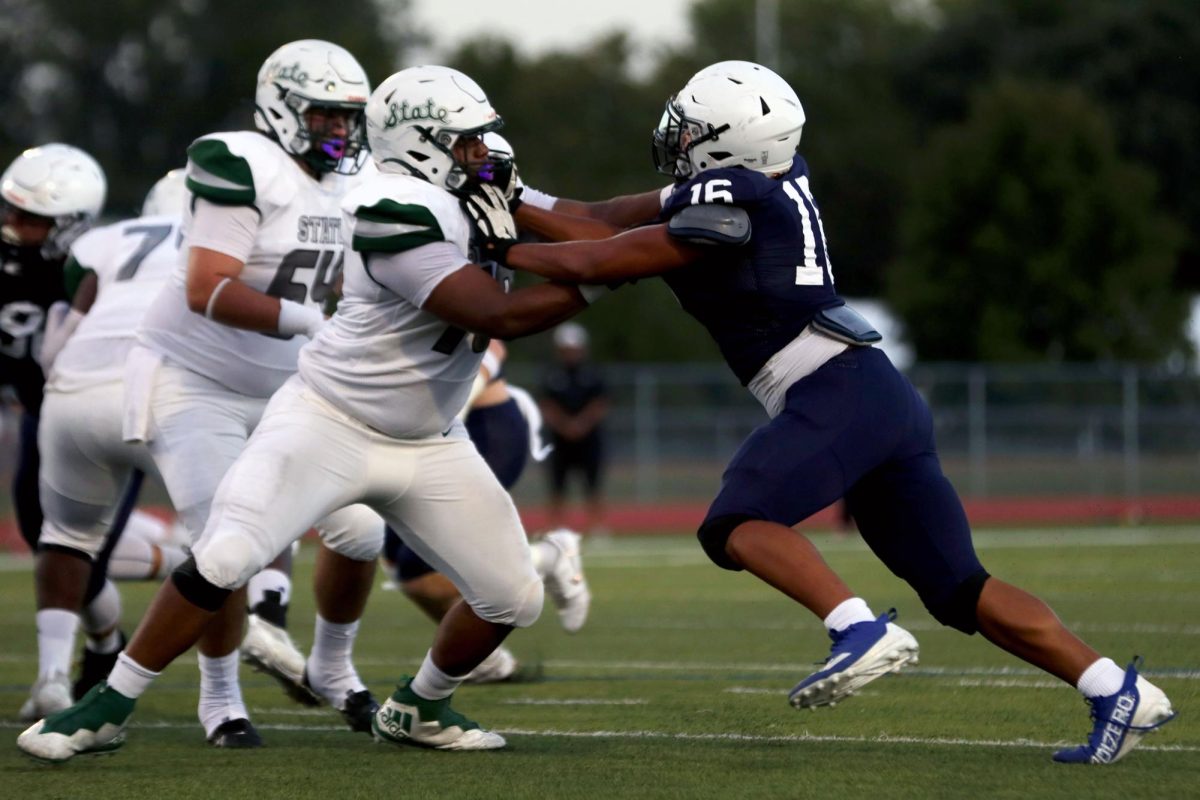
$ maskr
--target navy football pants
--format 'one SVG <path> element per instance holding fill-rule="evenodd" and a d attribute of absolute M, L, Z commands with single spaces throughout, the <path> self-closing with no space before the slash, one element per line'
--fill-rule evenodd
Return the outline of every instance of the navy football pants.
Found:
<path fill-rule="evenodd" d="M 732 459 L 723 476 L 722 487 L 705 520 L 705 526 L 722 517 L 773 521 L 790 527 L 844 497 L 866 543 L 892 572 L 913 586 L 928 607 L 949 601 L 960 584 L 983 571 L 973 548 L 969 526 L 959 498 L 941 470 L 934 443 L 932 416 L 925 401 L 879 349 L 865 347 L 849 349 L 789 388 L 783 413 L 753 432 Z M 725 567 L 737 569 L 726 557 Z"/>

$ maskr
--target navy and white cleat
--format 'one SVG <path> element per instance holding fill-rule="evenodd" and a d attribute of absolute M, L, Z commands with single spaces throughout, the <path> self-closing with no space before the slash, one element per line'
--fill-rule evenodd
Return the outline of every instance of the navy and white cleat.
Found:
<path fill-rule="evenodd" d="M 813 709 L 823 706 L 832 706 L 874 680 L 886 674 L 897 672 L 905 666 L 917 663 L 919 650 L 918 642 L 909 632 L 893 623 L 897 613 L 892 609 L 874 621 L 857 623 L 840 632 L 829 632 L 833 642 L 830 655 L 826 660 L 822 669 L 810 675 L 794 687 L 788 695 L 792 707 Z"/>
<path fill-rule="evenodd" d="M 1167 696 L 1158 688 L 1138 675 L 1138 669 L 1143 661 L 1137 656 L 1128 667 L 1122 688 L 1116 694 L 1086 699 L 1091 708 L 1093 727 L 1085 745 L 1056 752 L 1053 757 L 1054 761 L 1062 763 L 1097 764 L 1115 763 L 1135 747 L 1146 734 L 1155 730 L 1176 717 Z"/>

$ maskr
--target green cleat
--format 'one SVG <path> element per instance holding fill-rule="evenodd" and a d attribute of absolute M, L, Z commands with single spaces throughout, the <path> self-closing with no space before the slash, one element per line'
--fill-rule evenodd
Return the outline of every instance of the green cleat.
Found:
<path fill-rule="evenodd" d="M 503 748 L 506 744 L 505 739 L 498 734 L 482 729 L 477 724 L 452 709 L 449 697 L 439 700 L 427 700 L 416 695 L 410 688 L 411 678 L 407 678 L 379 709 L 372 722 L 372 735 L 378 741 L 394 744 L 412 745 L 443 750 L 485 750 Z"/>
<path fill-rule="evenodd" d="M 103 681 L 95 686 L 74 705 L 35 723 L 18 737 L 17 745 L 28 756 L 40 762 L 63 763 L 77 755 L 88 754 L 97 755 L 113 752 L 121 747 L 125 740 L 125 725 L 134 710 L 136 701 L 118 693 Z"/>

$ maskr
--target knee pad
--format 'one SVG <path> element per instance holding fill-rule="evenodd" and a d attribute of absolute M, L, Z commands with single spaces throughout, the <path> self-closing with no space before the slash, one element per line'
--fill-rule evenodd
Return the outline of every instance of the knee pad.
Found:
<path fill-rule="evenodd" d="M 538 579 L 529 585 L 518 600 L 512 611 L 512 618 L 510 624 L 516 627 L 528 627 L 534 624 L 540 616 L 544 602 L 544 586 L 542 580 Z"/>
<path fill-rule="evenodd" d="M 978 631 L 977 614 L 978 601 L 983 588 L 990 575 L 987 571 L 981 568 L 958 584 L 944 599 L 935 601 L 922 597 L 923 602 L 930 613 L 938 622 L 972 636 Z"/>
<path fill-rule="evenodd" d="M 334 512 L 319 522 L 316 526 L 317 531 L 325 545 L 338 554 L 355 561 L 371 561 L 377 558 L 383 549 L 385 536 L 385 523 L 379 515 L 367 506 L 360 504 L 356 504 Z"/>
<path fill-rule="evenodd" d="M 194 556 L 189 558 L 172 573 L 171 579 L 176 588 L 184 598 L 194 605 L 211 612 L 219 611 L 232 591 L 214 585 L 200 573 Z"/>
<path fill-rule="evenodd" d="M 754 519 L 752 516 L 743 514 L 730 514 L 706 520 L 697 531 L 697 537 L 705 553 L 716 565 L 724 569 L 734 571 L 742 571 L 742 567 L 733 561 L 726 552 L 726 547 L 728 540 L 734 529 L 744 522 Z"/>
<path fill-rule="evenodd" d="M 219 519 L 213 528 L 207 531 L 192 551 L 197 570 L 206 580 L 215 586 L 231 591 L 242 587 L 278 555 L 266 534 L 259 535 L 254 530 L 237 527 L 227 527 Z"/>
<path fill-rule="evenodd" d="M 544 602 L 544 589 L 542 579 L 534 577 L 522 586 L 513 586 L 507 596 L 486 598 L 472 597 L 468 601 L 476 615 L 489 622 L 516 627 L 529 627 L 539 618 Z"/>

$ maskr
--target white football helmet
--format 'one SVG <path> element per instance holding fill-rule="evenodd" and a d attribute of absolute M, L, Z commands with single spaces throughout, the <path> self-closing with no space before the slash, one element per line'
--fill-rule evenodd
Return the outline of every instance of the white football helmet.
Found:
<path fill-rule="evenodd" d="M 702 69 L 689 79 L 688 84 L 708 77 L 721 76 L 756 86 L 764 90 L 792 99 L 799 107 L 800 101 L 793 88 L 780 76 L 772 70 L 762 65 L 753 62 L 737 60 L 730 60 L 715 63 Z"/>
<path fill-rule="evenodd" d="M 478 84 L 462 72 L 444 66 L 416 66 L 396 73 L 379 85 L 367 104 L 366 119 L 367 135 L 373 158 L 381 171 L 407 173 L 454 192 L 463 189 L 471 177 L 451 152 L 460 137 L 479 135 L 501 128 L 503 122 Z"/>
<path fill-rule="evenodd" d="M 705 170 L 740 166 L 768 174 L 785 171 L 789 168 L 801 137 L 806 114 L 793 91 L 784 92 L 771 81 L 760 78 L 752 81 L 729 74 L 713 74 L 692 80 L 674 97 L 670 99 L 653 137 L 653 154 L 657 171 L 680 179 L 687 179 Z"/>
<path fill-rule="evenodd" d="M 184 211 L 184 205 L 187 199 L 188 193 L 186 186 L 186 170 L 181 168 L 171 170 L 158 180 L 151 188 L 146 196 L 141 211 L 141 217 L 165 215 L 181 216 Z"/>
<path fill-rule="evenodd" d="M 275 139 L 287 153 L 301 157 L 320 174 L 333 171 L 345 174 L 356 173 L 362 164 L 365 135 L 362 115 L 370 90 L 368 78 L 358 61 L 344 48 L 326 41 L 311 39 L 291 42 L 280 47 L 267 58 L 258 74 L 255 98 L 255 124 L 258 129 Z M 306 112 L 314 108 L 339 109 L 353 112 L 345 136 L 311 130 Z"/>
<path fill-rule="evenodd" d="M 27 213 L 51 218 L 54 222 L 46 239 L 41 245 L 43 255 L 47 258 L 56 258 L 66 253 L 71 243 L 95 221 L 103 208 L 107 187 L 105 175 L 99 164 L 86 152 L 71 145 L 52 143 L 26 150 L 11 163 L 0 178 L 0 193 L 7 204 Z"/>

